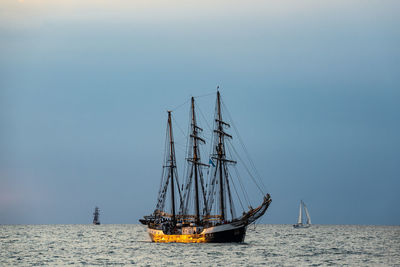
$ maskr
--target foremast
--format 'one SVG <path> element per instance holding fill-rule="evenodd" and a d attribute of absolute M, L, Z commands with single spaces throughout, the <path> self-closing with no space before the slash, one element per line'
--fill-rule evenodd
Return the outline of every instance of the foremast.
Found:
<path fill-rule="evenodd" d="M 219 224 L 233 223 L 236 225 L 247 225 L 252 223 L 263 215 L 271 202 L 270 194 L 264 194 L 258 185 L 260 192 L 264 195 L 264 199 L 260 206 L 253 209 L 247 198 L 247 202 L 249 206 L 249 210 L 245 211 L 242 203 L 239 198 L 239 203 L 243 208 L 243 212 L 241 216 L 236 216 L 235 204 L 232 196 L 231 185 L 239 197 L 233 178 L 228 169 L 231 165 L 235 165 L 237 162 L 229 158 L 232 152 L 229 148 L 232 145 L 226 140 L 232 139 L 232 135 L 227 133 L 225 129 L 230 128 L 230 124 L 224 121 L 222 114 L 222 109 L 223 105 L 220 93 L 217 87 L 217 98 L 215 110 L 213 137 L 213 150 L 210 163 L 213 165 L 213 170 L 210 178 L 207 202 L 208 202 L 207 217 L 210 221 L 215 220 L 217 225 Z M 235 167 L 236 177 L 240 184 L 240 178 L 237 172 L 237 168 Z M 237 153 L 234 148 L 233 147 L 233 152 Z M 244 192 L 245 200 L 246 198 L 246 192 Z M 225 146 L 229 143 L 229 147 Z M 254 177 L 251 178 L 255 182 Z"/>
<path fill-rule="evenodd" d="M 227 174 L 226 164 L 231 163 L 235 164 L 236 162 L 232 160 L 226 159 L 225 144 L 225 138 L 232 138 L 232 136 L 224 131 L 224 127 L 231 127 L 228 123 L 223 121 L 221 109 L 221 98 L 220 93 L 221 92 L 217 91 L 216 116 L 215 120 L 216 124 L 216 128 L 214 129 L 214 133 L 217 134 L 217 143 L 215 147 L 215 154 L 211 157 L 217 161 L 215 173 L 216 174 L 218 169 L 219 179 L 219 205 L 220 217 L 221 221 L 225 222 L 227 218 L 226 211 L 226 195 L 229 197 L 230 207 L 232 217 L 234 217 L 234 211 L 233 202 L 231 198 L 231 194 L 229 186 L 228 173 Z"/>

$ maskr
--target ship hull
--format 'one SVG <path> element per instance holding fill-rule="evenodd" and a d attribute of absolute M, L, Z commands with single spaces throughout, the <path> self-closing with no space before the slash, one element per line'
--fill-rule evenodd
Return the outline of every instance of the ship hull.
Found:
<path fill-rule="evenodd" d="M 295 228 L 309 228 L 310 226 L 310 224 L 296 224 L 292 226 Z"/>
<path fill-rule="evenodd" d="M 152 242 L 163 243 L 225 243 L 234 242 L 238 243 L 243 242 L 245 237 L 246 231 L 246 226 L 235 226 L 228 224 L 222 225 L 206 228 L 200 233 L 196 234 L 165 234 L 162 230 L 158 230 L 149 228 L 148 232 Z"/>

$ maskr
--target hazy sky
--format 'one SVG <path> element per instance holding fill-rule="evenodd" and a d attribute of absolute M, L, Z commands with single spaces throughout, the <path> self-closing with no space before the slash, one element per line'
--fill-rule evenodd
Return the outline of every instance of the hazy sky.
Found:
<path fill-rule="evenodd" d="M 139 218 L 152 212 L 155 206 L 161 171 L 166 122 L 166 110 L 181 105 L 190 97 L 212 93 L 219 84 L 222 95 L 273 200 L 261 223 L 296 223 L 300 198 L 308 205 L 314 224 L 400 224 L 400 1 L 372 1 L 293 1 L 95 0 L 2 0 L 0 4 L 0 224 L 91 223 L 94 205 L 100 206 L 102 223 L 137 223 Z M 213 96 L 199 99 L 201 109 L 213 111 L 214 100 Z M 188 106 L 179 109 L 186 117 Z M 178 123 L 186 130 L 186 120 Z"/>

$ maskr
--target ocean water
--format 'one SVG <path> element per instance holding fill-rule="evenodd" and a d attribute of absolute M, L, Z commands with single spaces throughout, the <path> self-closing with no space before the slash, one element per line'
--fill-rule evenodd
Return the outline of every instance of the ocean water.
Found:
<path fill-rule="evenodd" d="M 120 266 L 127 265 L 152 266 L 310 266 L 400 266 L 400 226 L 381 226 L 315 225 L 307 229 L 295 229 L 290 225 L 252 225 L 248 229 L 244 244 L 183 244 L 173 243 L 167 244 L 151 243 L 144 226 L 138 225 L 0 225 L 0 266 L 45 266 L 86 265 L 90 266 L 99 265 L 103 266 L 107 265 Z"/>

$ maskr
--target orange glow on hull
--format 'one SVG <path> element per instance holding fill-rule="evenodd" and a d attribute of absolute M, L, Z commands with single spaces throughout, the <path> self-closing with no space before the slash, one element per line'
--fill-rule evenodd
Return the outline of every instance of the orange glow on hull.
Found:
<path fill-rule="evenodd" d="M 171 235 L 167 235 L 162 232 L 163 231 L 153 230 L 149 230 L 149 234 L 152 241 L 158 243 L 205 243 L 207 242 L 206 235 L 204 234 L 191 234 Z"/>

